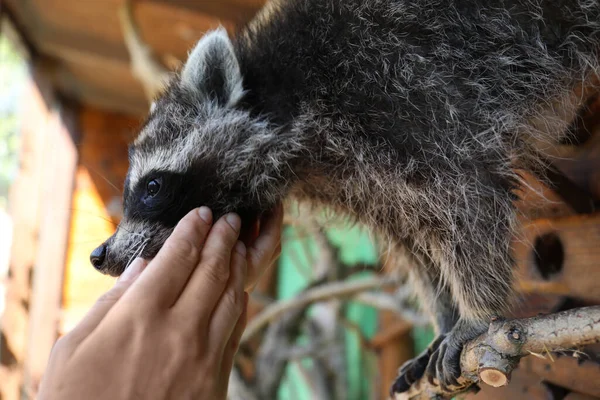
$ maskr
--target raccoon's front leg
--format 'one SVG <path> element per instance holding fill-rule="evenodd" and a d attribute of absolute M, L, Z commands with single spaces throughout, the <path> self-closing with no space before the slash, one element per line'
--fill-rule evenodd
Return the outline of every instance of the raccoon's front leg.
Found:
<path fill-rule="evenodd" d="M 390 394 L 405 392 L 415 382 L 423 377 L 432 355 L 437 349 L 448 333 L 452 330 L 458 319 L 458 312 L 448 288 L 442 284 L 440 267 L 432 261 L 430 257 L 415 246 L 406 245 L 408 264 L 413 266 L 410 271 L 411 285 L 419 295 L 422 307 L 432 318 L 434 326 L 436 337 L 428 347 L 421 354 L 405 363 L 399 370 L 398 376 L 391 387 Z"/>
<path fill-rule="evenodd" d="M 512 290 L 512 268 L 513 262 L 510 248 L 513 234 L 512 225 L 514 214 L 512 198 L 508 192 L 501 196 L 497 191 L 493 197 L 475 199 L 471 205 L 477 204 L 477 214 L 472 215 L 456 213 L 463 216 L 464 220 L 458 222 L 453 226 L 464 227 L 464 231 L 453 231 L 450 240 L 443 240 L 432 244 L 432 248 L 440 249 L 442 280 L 448 284 L 459 311 L 460 317 L 457 323 L 441 342 L 431 356 L 427 367 L 426 376 L 433 383 L 435 379 L 444 387 L 455 385 L 460 374 L 460 357 L 463 346 L 468 342 L 486 331 L 492 317 L 502 315 L 506 309 Z"/>

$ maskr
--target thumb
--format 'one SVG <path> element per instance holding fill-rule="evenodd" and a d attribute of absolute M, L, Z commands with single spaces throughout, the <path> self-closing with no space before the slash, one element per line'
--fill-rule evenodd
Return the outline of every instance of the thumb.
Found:
<path fill-rule="evenodd" d="M 149 262 L 141 258 L 136 258 L 119 278 L 113 287 L 99 298 L 79 324 L 72 330 L 71 335 L 77 341 L 82 340 L 86 337 L 95 329 L 110 310 L 136 280 Z"/>

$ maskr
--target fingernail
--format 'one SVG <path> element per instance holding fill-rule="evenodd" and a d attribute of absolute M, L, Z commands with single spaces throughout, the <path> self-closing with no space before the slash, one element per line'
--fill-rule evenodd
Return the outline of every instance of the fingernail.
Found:
<path fill-rule="evenodd" d="M 235 246 L 235 251 L 245 258 L 246 255 L 246 247 L 244 243 L 242 241 L 238 241 Z"/>
<path fill-rule="evenodd" d="M 198 213 L 201 219 L 207 223 L 207 224 L 211 224 L 212 220 L 212 213 L 210 209 L 207 207 L 203 206 L 199 208 Z"/>
<path fill-rule="evenodd" d="M 133 280 L 139 276 L 145 267 L 147 263 L 144 259 L 140 258 L 136 258 L 125 270 L 118 279 L 117 282 L 124 281 Z"/>
<path fill-rule="evenodd" d="M 226 216 L 226 220 L 231 227 L 237 232 L 239 232 L 241 227 L 241 222 L 240 217 L 236 214 L 231 213 Z"/>

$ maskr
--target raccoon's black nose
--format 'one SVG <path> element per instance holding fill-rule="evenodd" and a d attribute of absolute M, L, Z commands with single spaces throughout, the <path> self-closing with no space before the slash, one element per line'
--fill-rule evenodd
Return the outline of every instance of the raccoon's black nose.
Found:
<path fill-rule="evenodd" d="M 107 250 L 107 246 L 104 244 L 102 244 L 99 246 L 91 252 L 90 256 L 90 260 L 92 264 L 95 268 L 100 270 L 101 269 L 105 259 Z"/>

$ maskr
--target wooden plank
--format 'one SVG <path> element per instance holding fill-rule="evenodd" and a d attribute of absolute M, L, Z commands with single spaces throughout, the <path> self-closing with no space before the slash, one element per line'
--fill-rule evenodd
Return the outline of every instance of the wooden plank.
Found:
<path fill-rule="evenodd" d="M 29 8 L 29 12 L 35 12 L 38 23 L 42 23 L 40 28 L 46 35 L 50 32 L 66 32 L 86 35 L 87 37 L 115 44 L 122 42 L 117 12 L 122 0 L 92 0 L 80 1 L 58 0 L 27 0 L 23 6 Z M 73 37 L 73 43 L 80 38 Z M 45 38 L 40 38 L 43 42 Z"/>
<path fill-rule="evenodd" d="M 60 328 L 61 333 L 68 331 L 78 322 L 100 295 L 113 285 L 114 279 L 101 274 L 92 267 L 89 261 L 89 253 L 112 234 L 121 216 L 121 189 L 128 166 L 127 145 L 140 122 L 139 119 L 115 113 L 110 113 L 89 107 L 84 107 L 79 115 L 81 139 L 77 144 L 80 156 L 75 181 L 71 219 L 71 224 L 63 292 L 63 316 Z"/>
<path fill-rule="evenodd" d="M 414 347 L 411 332 L 412 325 L 402 320 L 396 315 L 388 311 L 380 311 L 379 315 L 380 331 L 371 341 L 371 345 L 377 350 L 378 358 L 377 357 L 380 384 L 378 390 L 380 399 L 384 400 L 389 398 L 389 391 L 398 374 L 398 368 L 414 356 Z"/>
<path fill-rule="evenodd" d="M 534 372 L 541 378 L 558 386 L 572 390 L 589 396 L 600 397 L 600 364 L 593 361 L 582 361 L 573 357 L 565 356 L 556 357 L 552 360 L 548 359 L 544 360 L 531 356 L 521 361 L 521 368 L 526 368 Z"/>
<path fill-rule="evenodd" d="M 35 45 L 41 52 L 64 60 L 92 62 L 129 64 L 129 60 L 118 18 L 118 10 L 122 3 L 122 0 L 112 0 L 77 2 L 65 0 L 35 0 L 23 2 L 15 0 L 7 0 L 17 20 L 24 26 Z M 184 60 L 190 48 L 205 31 L 223 25 L 233 33 L 236 24 L 228 18 L 221 15 L 212 14 L 211 11 L 226 10 L 236 16 L 243 16 L 236 19 L 237 22 L 247 22 L 261 6 L 246 7 L 243 3 L 227 5 L 215 2 L 194 2 L 207 7 L 192 7 L 168 1 L 170 2 L 140 2 L 135 9 L 136 19 L 139 23 L 145 41 L 158 53 L 177 57 Z"/>
<path fill-rule="evenodd" d="M 111 92 L 120 93 L 124 98 L 141 100 L 148 109 L 149 104 L 145 97 L 142 85 L 133 75 L 129 64 L 103 63 L 90 63 L 84 60 L 77 61 L 68 61 L 62 63 L 62 72 L 68 74 L 68 78 L 73 79 L 86 85 L 97 87 L 107 92 Z"/>
<path fill-rule="evenodd" d="M 226 28 L 230 34 L 234 34 L 237 25 L 229 19 L 223 19 L 209 13 L 204 13 L 184 8 L 178 8 L 174 2 L 152 2 L 140 1 L 134 3 L 134 17 L 139 26 L 142 38 L 166 65 L 167 58 L 175 58 L 182 62 L 187 59 L 187 54 L 201 37 L 209 30 L 222 26 Z M 220 4 L 216 2 L 204 2 L 194 1 L 195 5 Z M 244 16 L 243 21 L 248 20 Z"/>
<path fill-rule="evenodd" d="M 55 26 L 50 25 L 43 17 L 49 11 L 56 10 L 52 8 L 40 7 L 30 1 L 10 0 L 5 0 L 8 14 L 20 29 L 31 49 L 36 54 L 40 52 L 57 57 L 84 57 L 97 60 L 101 59 L 124 63 L 128 63 L 128 54 L 124 44 L 114 40 L 108 40 L 102 37 L 90 35 L 88 29 L 76 30 L 65 28 L 65 19 Z M 118 24 L 107 25 L 118 31 L 113 36 L 119 39 Z M 97 18 L 90 26 L 106 26 L 106 24 L 100 23 Z M 71 14 L 59 13 L 64 19 Z M 81 3 L 64 2 L 72 5 Z M 85 1 L 84 6 L 89 3 Z"/>
<path fill-rule="evenodd" d="M 523 279 L 532 281 L 547 282 L 563 285 L 572 296 L 584 299 L 600 301 L 600 269 L 598 269 L 598 260 L 600 260 L 600 213 L 590 215 L 574 216 L 550 219 L 540 219 L 524 226 L 522 236 L 514 244 L 515 257 L 518 266 L 519 276 Z"/>
<path fill-rule="evenodd" d="M 62 298 L 62 286 L 66 252 L 66 245 L 69 229 L 69 211 L 71 204 L 72 189 L 77 156 L 77 152 L 72 136 L 64 122 L 64 117 L 69 118 L 68 110 L 60 112 L 54 107 L 47 122 L 42 143 L 44 149 L 42 162 L 44 167 L 41 182 L 42 213 L 38 233 L 39 244 L 32 276 L 33 277 L 29 321 L 29 332 L 27 346 L 27 355 L 24 368 L 26 381 L 32 394 L 36 394 L 52 348 L 57 338 Z"/>
<path fill-rule="evenodd" d="M 121 95 L 113 91 L 107 91 L 102 88 L 92 86 L 82 82 L 78 82 L 69 87 L 59 86 L 60 93 L 87 106 L 99 109 L 108 112 L 120 113 L 135 116 L 142 116 L 147 114 L 148 110 L 148 106 L 145 99 L 135 98 L 129 98 Z"/>
<path fill-rule="evenodd" d="M 380 399 L 384 400 L 389 398 L 389 391 L 398 374 L 398 368 L 415 356 L 415 345 L 412 336 L 412 324 L 406 321 L 393 312 L 379 310 L 378 315 L 379 328 L 378 333 L 370 340 L 370 346 L 378 353 L 377 362 L 379 375 L 377 391 Z M 385 274 L 393 273 L 398 264 L 391 262 L 384 258 L 384 267 L 382 273 Z M 394 289 L 391 288 L 386 290 L 389 293 L 393 293 Z"/>
<path fill-rule="evenodd" d="M 142 116 L 147 114 L 149 106 L 141 85 L 132 75 L 128 65 L 122 65 L 95 63 L 89 64 L 80 60 L 80 62 L 68 62 L 57 66 L 54 75 L 54 80 L 58 91 L 67 96 L 78 100 L 93 107 L 101 108 L 109 111 Z"/>
<path fill-rule="evenodd" d="M 251 19 L 256 13 L 266 2 L 266 0 L 237 0 L 215 1 L 179 0 L 140 0 L 139 4 L 146 3 L 167 4 L 171 7 L 178 7 L 186 10 L 213 16 L 218 19 L 232 21 L 238 24 L 244 23 Z"/>
<path fill-rule="evenodd" d="M 571 392 L 563 399 L 566 400 L 597 400 L 598 397 L 596 397 L 580 393 L 575 392 Z"/>
<path fill-rule="evenodd" d="M 146 102 L 140 85 L 131 73 L 129 55 L 125 46 L 118 18 L 118 11 L 122 0 L 111 0 L 76 2 L 64 0 L 32 0 L 26 1 L 6 0 L 13 18 L 22 26 L 36 51 L 40 54 L 56 59 L 57 85 L 65 95 L 108 110 L 139 114 L 146 110 Z M 263 4 L 262 0 L 250 2 L 231 0 L 228 4 L 213 2 L 137 2 L 135 9 L 135 15 L 144 39 L 165 62 L 172 67 L 185 59 L 188 52 L 199 38 L 208 30 L 223 24 L 231 33 L 235 30 L 235 23 L 228 19 L 232 16 L 242 16 L 240 22 L 247 22 Z"/>
<path fill-rule="evenodd" d="M 129 54 L 123 43 L 104 40 L 80 31 L 69 31 L 62 29 L 58 30 L 47 30 L 46 32 L 35 37 L 36 45 L 40 52 L 65 61 L 106 64 L 119 65 L 125 68 L 129 63 Z"/>
<path fill-rule="evenodd" d="M 586 112 L 577 121 L 576 127 L 579 131 L 577 135 L 583 142 L 581 145 L 574 149 L 565 157 L 560 157 L 554 160 L 554 164 L 558 166 L 568 177 L 582 189 L 591 194 L 596 200 L 600 200 L 600 93 L 597 93 L 588 106 Z"/>
<path fill-rule="evenodd" d="M 556 160 L 555 163 L 568 177 L 580 187 L 592 195 L 596 200 L 600 199 L 600 126 L 596 126 L 593 131 L 593 136 L 584 144 L 583 144 L 571 158 Z"/>
<path fill-rule="evenodd" d="M 31 303 L 31 282 L 39 246 L 38 233 L 43 214 L 42 180 L 46 166 L 43 163 L 45 149 L 43 143 L 49 112 L 42 92 L 32 79 L 28 81 L 25 90 L 22 112 L 27 118 L 22 119 L 21 133 L 20 166 L 18 175 L 11 188 L 9 203 L 9 211 L 14 223 L 13 240 L 10 259 L 9 277 L 7 284 L 6 308 L 0 325 L 2 329 L 2 346 L 6 351 L 0 352 L 0 367 L 2 371 L 2 385 L 0 385 L 0 399 L 5 400 L 16 400 L 21 398 L 21 393 L 29 393 L 24 374 L 24 366 L 27 353 L 29 314 Z"/>
<path fill-rule="evenodd" d="M 117 15 L 121 2 L 116 0 L 81 2 L 74 2 L 63 0 L 36 0 L 23 2 L 14 0 L 8 0 L 12 16 L 23 28 L 36 51 L 43 55 L 53 57 L 56 61 L 56 77 L 59 90 L 69 97 L 112 111 L 140 114 L 146 112 L 147 102 L 140 85 L 131 72 L 129 56 L 125 46 Z M 139 22 L 144 40 L 172 67 L 185 59 L 189 50 L 204 32 L 221 24 L 233 32 L 234 24 L 229 21 L 220 21 L 213 16 L 166 4 L 143 2 L 136 7 L 136 18 Z"/>
<path fill-rule="evenodd" d="M 566 216 L 574 214 L 574 210 L 562 200 L 560 196 L 551 189 L 545 184 L 536 179 L 533 175 L 520 169 L 518 172 L 523 179 L 523 184 L 515 191 L 519 198 L 516 205 L 521 223 L 540 218 L 550 218 Z"/>

